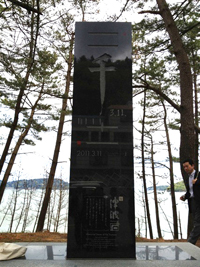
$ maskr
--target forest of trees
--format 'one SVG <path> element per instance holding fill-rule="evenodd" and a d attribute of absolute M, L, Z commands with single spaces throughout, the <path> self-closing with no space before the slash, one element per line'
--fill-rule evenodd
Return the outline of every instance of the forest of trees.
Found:
<path fill-rule="evenodd" d="M 70 118 L 73 102 L 73 61 L 75 29 L 75 21 L 127 21 L 132 23 L 133 71 L 133 114 L 135 136 L 134 145 L 135 155 L 134 162 L 137 162 L 134 178 L 142 180 L 146 222 L 150 239 L 154 237 L 152 227 L 151 216 L 155 216 L 150 213 L 147 188 L 150 180 L 154 189 L 154 194 L 157 228 L 156 236 L 162 237 L 156 188 L 157 182 L 157 169 L 163 169 L 163 177 L 159 176 L 159 180 L 167 177 L 171 195 L 171 204 L 173 217 L 172 226 L 174 239 L 179 237 L 178 222 L 178 216 L 176 208 L 174 164 L 179 163 L 184 182 L 186 177 L 182 169 L 181 162 L 186 158 L 194 158 L 195 166 L 198 171 L 199 119 L 199 80 L 200 70 L 199 61 L 200 37 L 199 33 L 200 21 L 200 1 L 181 0 L 177 2 L 172 0 L 116 0 L 116 9 L 108 9 L 109 1 L 99 0 L 74 0 L 70 1 L 60 0 L 34 0 L 22 1 L 6 0 L 0 2 L 0 106 L 1 110 L 0 117 L 1 134 L 0 139 L 0 180 L 2 180 L 0 187 L 0 206 L 4 196 L 6 185 L 9 181 L 14 179 L 18 181 L 23 174 L 23 159 L 30 156 L 26 148 L 29 147 L 29 151 L 34 152 L 34 145 L 43 142 L 42 137 L 47 136 L 54 131 L 55 140 L 51 140 L 52 152 L 44 168 L 45 186 L 38 202 L 37 214 L 33 231 L 42 231 L 49 223 L 49 204 L 55 194 L 53 183 L 55 178 L 62 178 L 61 171 L 67 160 L 61 162 L 59 157 L 64 137 L 68 134 L 66 125 L 70 123 Z M 13 229 L 12 222 L 15 218 L 15 209 L 12 208 L 10 231 Z M 178 139 L 174 144 L 171 140 L 173 135 L 177 135 Z M 59 214 L 55 223 L 54 230 L 58 229 Z M 26 211 L 31 204 L 27 199 L 28 192 L 25 196 L 27 206 Z M 16 188 L 13 199 L 17 198 L 18 192 Z M 28 219 L 28 215 L 24 218 L 24 225 Z M 165 151 L 157 156 L 159 150 Z M 178 156 L 173 153 L 178 150 Z"/>

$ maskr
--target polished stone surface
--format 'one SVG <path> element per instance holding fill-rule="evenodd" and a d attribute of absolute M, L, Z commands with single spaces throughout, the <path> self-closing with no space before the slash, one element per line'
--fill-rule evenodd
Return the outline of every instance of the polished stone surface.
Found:
<path fill-rule="evenodd" d="M 74 260 L 65 259 L 66 253 L 66 243 L 18 243 L 21 245 L 28 247 L 26 259 L 16 259 L 8 261 L 1 261 L 0 264 L 1 267 L 33 267 L 37 266 L 46 267 L 104 267 L 173 267 L 196 267 L 200 266 L 200 249 L 192 244 L 184 242 L 185 243 L 160 243 L 157 242 L 153 243 L 136 243 L 137 251 L 137 256 L 140 255 L 140 259 L 136 260 L 128 259 L 72 259 Z M 164 261 L 163 254 L 167 256 Z M 197 260 L 191 260 L 193 256 Z M 174 256 L 178 254 L 178 257 Z M 188 256 L 190 260 L 187 259 Z M 142 260 L 141 255 L 143 258 Z"/>
<path fill-rule="evenodd" d="M 181 249 L 177 246 L 160 246 L 162 245 L 157 246 L 145 245 L 147 246 L 142 245 L 138 245 L 136 248 L 136 259 L 139 260 L 195 260 L 195 258 L 190 255 L 186 252 Z"/>
<path fill-rule="evenodd" d="M 179 260 L 196 260 L 195 258 L 178 246 L 176 245 L 155 245 L 143 244 L 137 243 L 136 250 L 136 260 L 172 260 L 170 261 Z M 36 244 L 38 245 L 30 244 L 32 245 L 27 245 L 27 250 L 25 255 L 24 260 L 66 260 L 66 247 L 68 247 L 64 244 L 54 244 L 42 245 Z"/>

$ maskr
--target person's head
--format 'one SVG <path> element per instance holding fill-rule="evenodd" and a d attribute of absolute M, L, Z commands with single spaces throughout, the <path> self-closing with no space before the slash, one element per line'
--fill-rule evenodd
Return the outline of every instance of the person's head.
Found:
<path fill-rule="evenodd" d="M 191 174 L 193 172 L 194 168 L 194 161 L 191 159 L 187 159 L 183 161 L 183 167 L 186 173 Z"/>

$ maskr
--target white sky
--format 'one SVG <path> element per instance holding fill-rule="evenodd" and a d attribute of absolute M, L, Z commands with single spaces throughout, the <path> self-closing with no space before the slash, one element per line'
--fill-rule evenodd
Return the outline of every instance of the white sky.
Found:
<path fill-rule="evenodd" d="M 15 177 L 21 172 L 21 179 L 28 178 L 44 178 L 44 168 L 49 172 L 50 164 L 50 159 L 52 159 L 56 138 L 55 140 L 56 134 L 52 132 L 50 133 L 45 133 L 41 134 L 42 138 L 42 141 L 37 141 L 35 147 L 28 146 L 22 151 L 32 152 L 29 154 L 22 154 L 18 155 L 12 172 Z M 66 162 L 66 164 L 59 164 L 57 170 L 56 174 L 56 178 L 62 174 L 62 178 L 67 181 L 69 179 L 70 155 L 70 137 L 65 136 L 61 148 L 60 154 L 59 161 Z M 121 1 L 112 1 L 102 0 L 100 6 L 101 10 L 103 10 L 97 17 L 102 21 L 109 16 L 114 15 L 118 10 L 117 14 L 119 14 L 119 10 L 121 6 Z M 140 20 L 141 16 L 137 14 L 136 10 L 127 11 L 119 21 L 125 21 L 129 22 L 133 21 Z M 172 143 L 177 144 L 179 136 L 174 134 L 170 136 Z M 66 130 L 70 129 L 69 123 L 68 126 L 66 124 Z M 4 148 L 0 145 L 0 152 Z M 160 158 L 160 153 L 158 153 L 158 158 Z M 178 172 L 177 177 L 181 176 Z M 179 166 L 176 171 L 179 172 Z M 124 3 L 127 1 L 125 0 L 122 1 Z M 3 179 L 1 174 L 0 179 Z M 13 179 L 10 176 L 9 180 Z M 163 169 L 160 170 L 163 172 Z"/>

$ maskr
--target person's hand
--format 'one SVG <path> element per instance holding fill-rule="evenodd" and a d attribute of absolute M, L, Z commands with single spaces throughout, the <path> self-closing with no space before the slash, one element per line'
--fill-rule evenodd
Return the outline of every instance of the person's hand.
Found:
<path fill-rule="evenodd" d="M 192 180 L 193 185 L 194 184 L 196 183 L 197 179 L 198 178 Z"/>
<path fill-rule="evenodd" d="M 185 195 L 182 195 L 180 198 L 180 200 L 185 201 Z"/>

